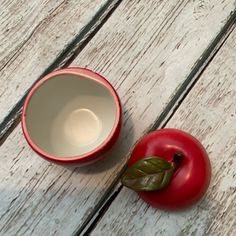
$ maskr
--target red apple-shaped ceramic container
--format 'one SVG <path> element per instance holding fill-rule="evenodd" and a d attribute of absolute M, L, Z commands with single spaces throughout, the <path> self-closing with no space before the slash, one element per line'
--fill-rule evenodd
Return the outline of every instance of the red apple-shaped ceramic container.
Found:
<path fill-rule="evenodd" d="M 33 86 L 26 99 L 23 107 L 22 120 L 22 126 L 25 137 L 30 146 L 39 154 L 46 159 L 61 164 L 87 164 L 99 159 L 104 152 L 111 148 L 117 139 L 121 126 L 121 107 L 119 98 L 116 92 L 110 83 L 100 75 L 90 70 L 82 68 L 68 68 L 55 71 L 47 75 Z"/>

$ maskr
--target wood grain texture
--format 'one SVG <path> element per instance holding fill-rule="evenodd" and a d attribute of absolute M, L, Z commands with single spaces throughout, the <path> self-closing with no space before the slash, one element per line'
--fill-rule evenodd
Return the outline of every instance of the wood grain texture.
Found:
<path fill-rule="evenodd" d="M 236 221 L 235 217 L 236 205 L 236 161 L 235 157 L 236 151 L 236 110 L 235 106 L 236 94 L 236 69 L 235 65 L 236 61 L 236 29 L 235 29 L 201 77 L 170 121 L 167 126 L 181 129 L 191 133 L 201 141 L 206 148 L 211 161 L 213 173 L 210 187 L 204 199 L 186 211 L 167 213 L 150 207 L 138 198 L 136 194 L 127 188 L 123 188 L 118 196 L 96 227 L 91 235 L 102 235 L 109 231 L 111 235 L 163 235 L 167 236 L 182 235 L 236 235 Z"/>
<path fill-rule="evenodd" d="M 87 218 L 96 209 L 96 205 L 109 187 L 124 163 L 129 150 L 139 137 L 145 133 L 155 121 L 179 86 L 183 82 L 198 59 L 224 25 L 234 5 L 231 0 L 214 3 L 207 2 L 203 7 L 199 6 L 199 2 L 185 1 L 158 1 L 154 0 L 146 2 L 138 1 L 124 1 L 113 14 L 108 21 L 77 58 L 73 65 L 89 67 L 103 74 L 117 89 L 123 103 L 124 115 L 123 129 L 121 137 L 115 147 L 106 155 L 107 159 L 88 167 L 73 169 L 68 169 L 48 163 L 33 153 L 24 140 L 19 125 L 0 148 L 1 157 L 0 162 L 0 190 L 0 234 L 16 235 L 39 235 L 43 234 L 56 235 L 69 235 L 77 230 Z"/>
<path fill-rule="evenodd" d="M 6 1 L 1 1 L 0 18 L 0 75 L 1 79 L 0 84 L 0 123 L 30 87 L 41 75 L 44 71 L 59 55 L 89 22 L 95 14 L 107 1 L 105 0 L 93 0 L 87 1 L 65 0 L 51 1 L 47 0 L 41 1 L 25 1 L 27 0 L 20 1 L 16 0 Z"/>

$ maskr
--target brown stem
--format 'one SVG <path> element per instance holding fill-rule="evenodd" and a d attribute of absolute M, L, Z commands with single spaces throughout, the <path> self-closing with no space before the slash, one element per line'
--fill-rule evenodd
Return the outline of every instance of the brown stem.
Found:
<path fill-rule="evenodd" d="M 179 152 L 176 152 L 173 157 L 172 164 L 173 162 L 174 170 L 177 170 L 179 168 L 184 157 L 183 153 Z"/>

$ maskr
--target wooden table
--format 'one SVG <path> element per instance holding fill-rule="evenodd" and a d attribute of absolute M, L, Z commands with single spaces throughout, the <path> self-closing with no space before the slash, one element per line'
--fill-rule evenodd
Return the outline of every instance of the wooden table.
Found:
<path fill-rule="evenodd" d="M 229 0 L 148 0 L 81 0 L 35 1 L 1 0 L 0 33 L 0 133 L 0 235 L 109 235 L 133 235 L 137 236 L 154 235 L 236 235 L 236 55 L 235 0 Z M 124 116 L 122 133 L 119 140 L 112 150 L 106 154 L 107 158 L 93 165 L 77 168 L 67 168 L 49 163 L 36 155 L 25 142 L 19 123 L 19 117 L 25 96 L 30 87 L 44 75 L 55 69 L 70 66 L 87 67 L 104 75 L 117 90 L 121 98 Z M 150 131 L 165 127 L 176 127 L 191 133 L 201 141 L 208 151 L 214 173 L 206 197 L 191 208 L 184 211 L 169 213 L 151 208 L 137 197 L 135 193 L 121 186 L 119 176 L 133 146 L 141 136 Z"/>

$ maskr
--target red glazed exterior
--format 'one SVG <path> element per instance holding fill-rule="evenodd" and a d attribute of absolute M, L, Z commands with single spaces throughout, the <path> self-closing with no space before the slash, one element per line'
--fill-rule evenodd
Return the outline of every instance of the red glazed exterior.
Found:
<path fill-rule="evenodd" d="M 201 143 L 195 138 L 189 134 L 180 130 L 174 129 L 162 129 L 150 133 L 144 136 L 136 146 L 134 149 L 128 162 L 128 166 L 131 166 L 139 160 L 149 156 L 157 156 L 167 161 L 171 162 L 175 153 L 182 153 L 184 156 L 179 167 L 174 174 L 169 185 L 162 189 L 156 191 L 138 192 L 138 194 L 142 199 L 153 207 L 168 210 L 175 210 L 187 207 L 193 204 L 203 197 L 208 188 L 211 177 L 211 165 L 207 154 Z"/>
<path fill-rule="evenodd" d="M 71 68 L 61 69 L 57 70 L 47 75 L 42 79 L 36 83 L 30 91 L 24 103 L 21 122 L 23 133 L 28 143 L 34 151 L 47 160 L 58 164 L 67 165 L 84 165 L 92 163 L 102 158 L 101 154 L 102 155 L 112 147 L 118 138 L 121 129 L 122 111 L 120 100 L 115 90 L 109 82 L 103 77 L 97 73 L 85 68 L 73 67 L 69 67 Z M 113 97 L 115 101 L 116 105 L 116 118 L 115 123 L 112 130 L 110 134 L 107 138 L 103 143 L 93 150 L 82 155 L 75 156 L 71 157 L 59 157 L 52 155 L 48 154 L 38 147 L 32 140 L 27 130 L 26 119 L 27 111 L 27 107 L 30 100 L 35 91 L 45 82 L 50 79 L 54 77 L 63 74 L 71 74 L 76 75 L 83 76 L 96 81 L 103 85 L 109 90 Z"/>

